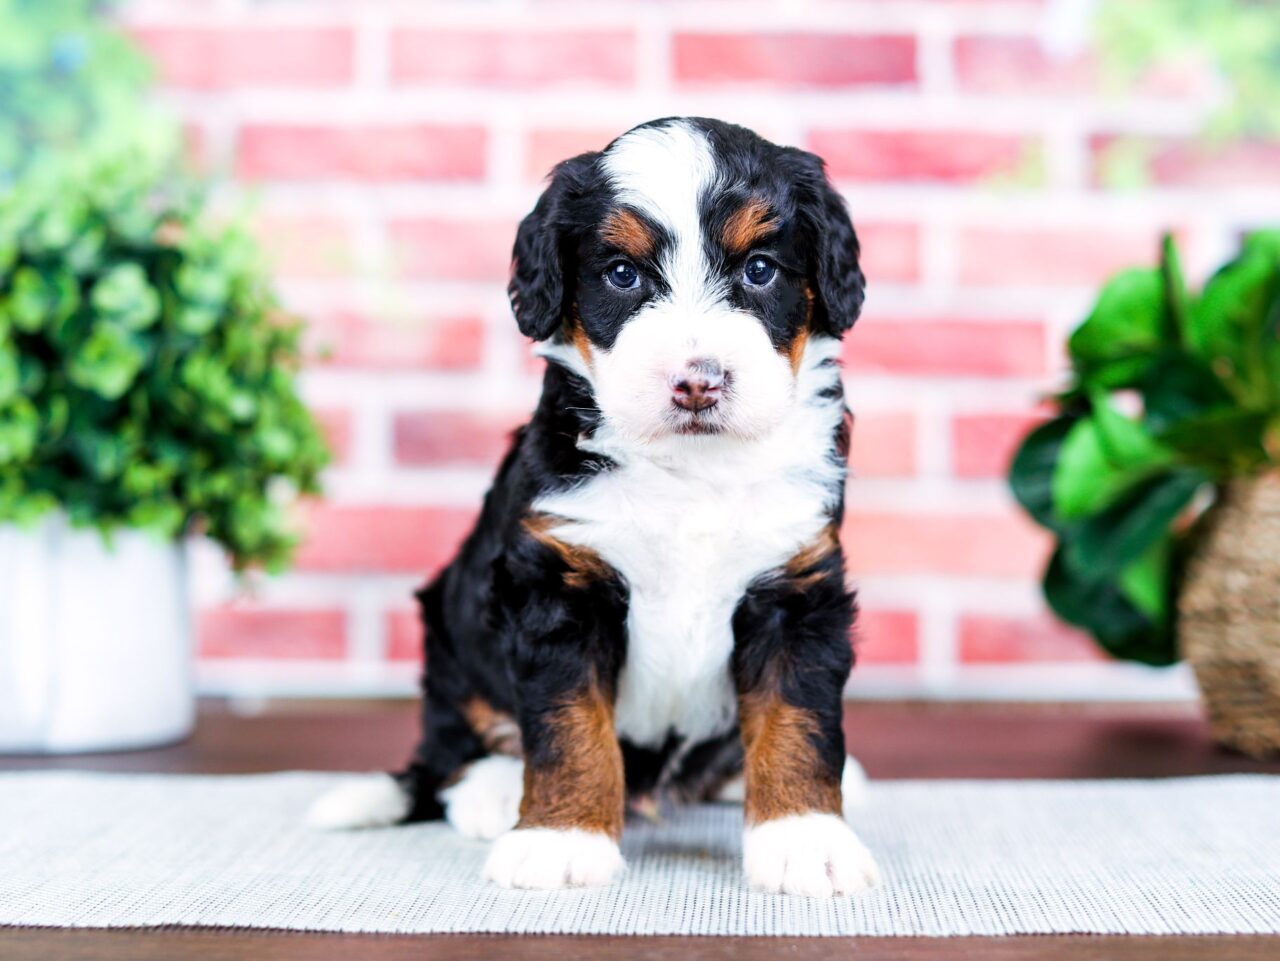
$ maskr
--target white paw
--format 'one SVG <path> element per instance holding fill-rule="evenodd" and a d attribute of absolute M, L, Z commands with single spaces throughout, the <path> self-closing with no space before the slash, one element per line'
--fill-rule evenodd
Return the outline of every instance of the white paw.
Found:
<path fill-rule="evenodd" d="M 354 779 L 330 791 L 316 800 L 305 815 L 305 821 L 311 827 L 327 830 L 352 829 L 385 826 L 400 822 L 409 811 L 410 799 L 392 777 L 386 774 L 377 774 Z"/>
<path fill-rule="evenodd" d="M 846 756 L 841 779 L 842 803 L 842 813 L 845 820 L 852 823 L 855 813 L 867 804 L 869 791 L 868 778 L 861 764 L 851 756 Z"/>
<path fill-rule="evenodd" d="M 745 799 L 745 777 L 740 774 L 721 785 L 715 794 L 714 799 L 722 802 L 743 803 Z"/>
<path fill-rule="evenodd" d="M 624 868 L 624 861 L 616 843 L 607 835 L 575 829 L 530 828 L 514 830 L 495 840 L 484 868 L 484 877 L 505 888 L 556 889 L 568 887 L 598 886 L 610 883 Z"/>
<path fill-rule="evenodd" d="M 469 765 L 459 781 L 438 793 L 438 798 L 445 807 L 446 820 L 463 836 L 486 840 L 491 840 L 512 829 L 517 824 L 523 789 L 524 762 L 516 758 L 495 755 L 481 759 Z"/>
<path fill-rule="evenodd" d="M 810 813 L 784 817 L 747 828 L 744 837 L 744 870 L 750 887 L 764 892 L 819 897 L 854 893 L 875 886 L 879 881 L 879 872 L 871 854 L 854 833 L 840 818 L 832 814 Z"/>

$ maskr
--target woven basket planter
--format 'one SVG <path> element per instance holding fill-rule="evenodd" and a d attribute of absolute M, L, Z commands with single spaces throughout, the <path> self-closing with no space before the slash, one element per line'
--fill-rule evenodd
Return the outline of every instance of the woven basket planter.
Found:
<path fill-rule="evenodd" d="M 1280 474 L 1273 473 L 1263 477 L 1229 483 L 1206 521 L 1205 531 L 1190 560 L 1179 600 L 1179 641 L 1183 657 L 1191 664 L 1203 693 L 1213 734 L 1220 743 L 1255 757 L 1280 754 Z"/>

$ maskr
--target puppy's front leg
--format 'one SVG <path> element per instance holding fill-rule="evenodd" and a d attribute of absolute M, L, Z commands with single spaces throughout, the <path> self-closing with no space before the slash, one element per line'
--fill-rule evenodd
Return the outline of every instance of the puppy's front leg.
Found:
<path fill-rule="evenodd" d="M 521 722 L 526 758 L 520 818 L 516 828 L 496 840 L 485 867 L 485 876 L 503 887 L 547 889 L 608 884 L 624 867 L 618 845 L 624 818 L 625 790 L 622 757 L 614 727 L 613 680 L 599 677 L 603 664 L 582 663 L 583 652 L 546 639 L 536 644 L 526 644 L 518 656 L 522 702 Z"/>
<path fill-rule="evenodd" d="M 734 671 L 739 693 L 740 722 L 745 752 L 745 801 L 744 870 L 751 887 L 771 893 L 824 896 L 853 893 L 878 883 L 878 870 L 870 853 L 841 817 L 841 778 L 845 761 L 841 693 L 852 662 L 848 634 L 853 603 L 840 578 L 829 570 L 827 576 L 809 574 L 800 585 L 785 578 L 768 582 L 748 593 L 734 618 L 735 638 Z"/>
<path fill-rule="evenodd" d="M 624 867 L 618 845 L 623 823 L 625 794 L 622 757 L 614 729 L 612 700 L 593 678 L 577 688 L 555 693 L 528 712 L 525 722 L 526 763 L 523 795 L 518 826 L 495 841 L 485 868 L 485 877 L 504 887 L 548 889 L 608 884 Z"/>

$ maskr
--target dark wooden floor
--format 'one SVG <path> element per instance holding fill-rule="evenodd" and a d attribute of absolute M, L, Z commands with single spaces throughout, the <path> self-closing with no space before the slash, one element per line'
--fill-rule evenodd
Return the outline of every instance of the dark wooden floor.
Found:
<path fill-rule="evenodd" d="M 0 928 L 0 961 L 173 961 L 184 958 L 373 961 L 443 961 L 497 957 L 514 961 L 575 961 L 588 958 L 723 959 L 738 961 L 790 958 L 800 961 L 852 957 L 869 961 L 947 958 L 998 961 L 1014 958 L 1147 959 L 1151 961 L 1280 959 L 1280 938 L 1213 937 L 1197 938 L 1049 937 L 930 939 L 777 939 L 440 936 L 362 936 L 182 929 L 91 931 Z M 873 778 L 1055 778 L 1158 777 L 1251 771 L 1280 773 L 1280 763 L 1260 763 L 1214 749 L 1193 709 L 1183 707 L 936 705 L 875 704 L 850 706 L 846 723 L 851 751 L 861 759 Z M 298 705 L 241 718 L 216 705 L 206 705 L 196 737 L 184 744 L 154 751 L 52 759 L 0 757 L 0 770 L 71 768 L 92 770 L 231 773 L 291 769 L 373 770 L 401 763 L 415 739 L 413 707 L 402 704 Z"/>

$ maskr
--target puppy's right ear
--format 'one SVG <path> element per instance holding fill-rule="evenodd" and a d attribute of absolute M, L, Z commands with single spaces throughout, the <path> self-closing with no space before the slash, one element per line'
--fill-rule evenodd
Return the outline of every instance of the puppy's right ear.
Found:
<path fill-rule="evenodd" d="M 572 265 L 568 262 L 576 219 L 572 210 L 575 200 L 584 196 L 600 153 L 587 153 L 562 162 L 553 170 L 549 184 L 532 211 L 520 223 L 513 251 L 511 279 L 507 290 L 520 332 L 535 340 L 545 340 L 559 329 L 567 308 L 567 295 L 571 294 L 575 282 Z"/>

